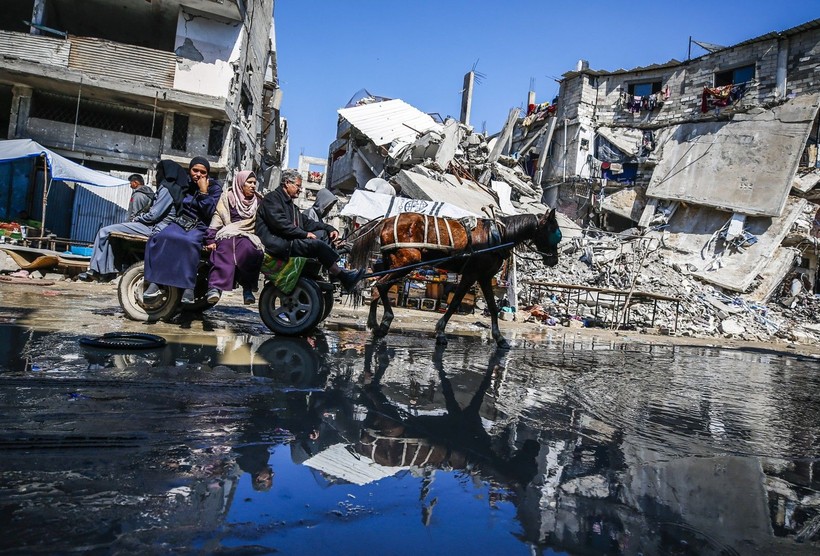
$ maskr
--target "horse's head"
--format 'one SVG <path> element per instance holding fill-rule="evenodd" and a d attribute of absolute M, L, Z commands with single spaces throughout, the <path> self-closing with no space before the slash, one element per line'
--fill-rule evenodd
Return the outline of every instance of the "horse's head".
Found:
<path fill-rule="evenodd" d="M 556 265 L 558 261 L 558 250 L 557 248 L 562 236 L 556 216 L 555 209 L 553 209 L 539 218 L 537 229 L 533 241 L 537 250 L 543 257 L 544 264 L 551 267 Z"/>

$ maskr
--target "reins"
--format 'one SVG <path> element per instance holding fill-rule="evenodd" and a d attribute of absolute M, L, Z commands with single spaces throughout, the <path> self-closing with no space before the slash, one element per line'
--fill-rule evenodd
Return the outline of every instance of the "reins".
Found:
<path fill-rule="evenodd" d="M 425 266 L 433 266 L 438 263 L 448 262 L 464 258 L 469 258 L 476 255 L 488 252 L 510 248 L 515 246 L 515 242 L 510 242 L 503 244 L 478 250 L 468 252 L 464 252 L 446 257 L 441 258 L 428 261 L 424 261 L 404 266 L 373 272 L 361 277 L 364 279 L 381 276 Z"/>

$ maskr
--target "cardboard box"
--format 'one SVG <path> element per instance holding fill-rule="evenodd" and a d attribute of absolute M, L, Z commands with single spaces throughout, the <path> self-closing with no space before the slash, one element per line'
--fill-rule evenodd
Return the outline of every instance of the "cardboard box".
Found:
<path fill-rule="evenodd" d="M 475 294 L 467 293 L 462 300 L 460 306 L 458 310 L 459 313 L 470 313 L 474 311 L 475 305 Z M 449 306 L 452 302 L 454 294 L 450 293 L 447 297 L 447 305 Z"/>
<path fill-rule="evenodd" d="M 398 296 L 399 288 L 398 284 L 394 284 L 388 291 L 388 299 L 393 306 L 398 305 Z M 375 299 L 379 298 L 378 290 L 375 288 L 371 288 L 371 299 Z"/>
<path fill-rule="evenodd" d="M 426 284 L 426 288 L 425 295 L 426 298 L 439 299 L 442 297 L 444 289 L 444 284 L 440 282 L 431 282 Z"/>

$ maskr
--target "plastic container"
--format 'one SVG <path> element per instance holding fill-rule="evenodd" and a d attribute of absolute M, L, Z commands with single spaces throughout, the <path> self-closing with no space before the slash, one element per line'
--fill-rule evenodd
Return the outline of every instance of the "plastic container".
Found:
<path fill-rule="evenodd" d="M 75 255 L 91 257 L 93 250 L 91 247 L 71 246 L 70 245 L 69 252 Z"/>

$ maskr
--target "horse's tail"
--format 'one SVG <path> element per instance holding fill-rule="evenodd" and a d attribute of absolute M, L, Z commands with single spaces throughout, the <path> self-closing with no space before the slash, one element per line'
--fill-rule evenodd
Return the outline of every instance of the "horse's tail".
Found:
<path fill-rule="evenodd" d="M 350 246 L 350 253 L 349 260 L 351 268 L 367 268 L 371 254 L 375 249 L 382 227 L 383 219 L 374 219 L 357 229 L 347 241 Z"/>

